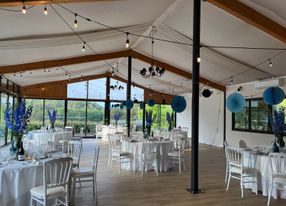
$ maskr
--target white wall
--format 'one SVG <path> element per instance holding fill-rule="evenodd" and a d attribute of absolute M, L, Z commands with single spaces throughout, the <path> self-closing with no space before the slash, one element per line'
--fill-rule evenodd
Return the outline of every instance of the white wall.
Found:
<path fill-rule="evenodd" d="M 222 147 L 223 145 L 223 93 L 214 90 L 212 95 L 208 98 L 200 97 L 199 128 L 199 142 L 211 145 Z M 191 105 L 191 94 L 185 95 L 187 103 L 187 107 L 185 111 L 177 114 L 177 126 L 185 127 L 189 127 L 189 135 L 191 138 L 191 126 L 192 128 L 191 119 L 192 112 Z"/>
<path fill-rule="evenodd" d="M 262 145 L 270 145 L 271 143 L 274 139 L 274 135 L 272 134 L 264 134 L 248 132 L 233 131 L 232 128 L 232 113 L 227 110 L 226 119 L 226 139 L 228 143 L 234 145 L 238 146 L 239 145 L 239 141 L 241 140 L 245 141 L 248 147 L 252 147 Z M 255 83 L 248 83 L 250 84 L 239 85 L 235 86 L 227 87 L 227 96 L 232 93 L 236 91 L 239 86 L 242 86 L 242 90 L 239 92 L 246 98 L 255 98 L 262 97 L 265 89 L 256 89 L 255 87 Z M 280 87 L 285 91 L 286 91 L 286 87 L 284 86 Z"/>

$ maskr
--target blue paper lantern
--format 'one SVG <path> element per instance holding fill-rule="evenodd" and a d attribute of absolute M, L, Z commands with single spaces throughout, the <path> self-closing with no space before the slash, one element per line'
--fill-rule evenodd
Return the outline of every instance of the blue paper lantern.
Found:
<path fill-rule="evenodd" d="M 228 110 L 235 113 L 238 112 L 239 112 L 244 108 L 245 104 L 245 99 L 241 94 L 237 93 L 234 93 L 229 95 L 226 101 L 226 105 Z"/>
<path fill-rule="evenodd" d="M 132 109 L 134 104 L 132 100 L 127 100 L 125 104 L 127 109 Z"/>
<path fill-rule="evenodd" d="M 155 101 L 152 99 L 148 99 L 147 102 L 148 105 L 152 107 L 155 105 Z"/>
<path fill-rule="evenodd" d="M 267 88 L 264 92 L 263 95 L 263 99 L 265 103 L 271 105 L 275 105 L 280 103 L 284 100 L 285 96 L 285 94 L 283 90 L 281 88 L 277 87 L 269 87 L 271 88 Z"/>
<path fill-rule="evenodd" d="M 143 109 L 144 107 L 145 102 L 144 104 L 144 102 L 140 102 L 140 109 Z"/>
<path fill-rule="evenodd" d="M 171 105 L 172 109 L 176 112 L 179 113 L 183 112 L 185 110 L 187 103 L 186 105 L 186 101 L 184 97 L 180 96 L 175 96 L 172 98 Z"/>

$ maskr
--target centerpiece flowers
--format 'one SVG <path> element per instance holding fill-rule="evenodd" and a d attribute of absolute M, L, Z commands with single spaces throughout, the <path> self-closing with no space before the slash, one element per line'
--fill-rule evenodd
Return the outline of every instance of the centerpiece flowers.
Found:
<path fill-rule="evenodd" d="M 55 123 L 57 116 L 57 111 L 53 109 L 49 109 L 48 112 L 49 117 L 51 125 L 51 128 L 54 129 L 55 127 Z"/>
<path fill-rule="evenodd" d="M 174 122 L 174 116 L 175 118 L 174 113 L 173 111 L 171 115 L 168 111 L 166 114 L 166 118 L 168 122 L 169 125 L 168 129 L 170 132 L 173 128 Z"/>
<path fill-rule="evenodd" d="M 155 121 L 156 117 L 156 115 L 153 116 L 152 113 L 152 111 L 146 111 L 146 122 L 147 134 L 149 137 L 151 133 L 151 129 L 153 121 Z"/>
<path fill-rule="evenodd" d="M 12 130 L 12 134 L 11 149 L 15 153 L 20 147 L 23 135 L 27 128 L 27 123 L 28 123 L 32 113 L 32 106 L 30 106 L 26 107 L 26 103 L 24 98 L 19 98 L 17 103 L 14 109 L 13 108 L 10 104 L 11 103 L 7 103 L 7 105 L 6 109 L 4 113 L 4 117 L 6 125 L 6 127 Z M 14 140 L 15 142 L 16 149 L 14 146 Z"/>
<path fill-rule="evenodd" d="M 283 109 L 276 110 L 274 111 L 272 116 L 269 118 L 273 133 L 274 133 L 276 142 L 281 148 L 285 147 L 285 143 L 283 139 L 284 136 L 286 131 L 285 117 L 285 113 L 284 112 L 285 108 L 281 108 Z"/>
<path fill-rule="evenodd" d="M 115 116 L 113 117 L 115 121 L 116 127 L 117 127 L 119 119 L 120 119 L 120 114 L 121 113 L 117 112 L 113 115 Z"/>

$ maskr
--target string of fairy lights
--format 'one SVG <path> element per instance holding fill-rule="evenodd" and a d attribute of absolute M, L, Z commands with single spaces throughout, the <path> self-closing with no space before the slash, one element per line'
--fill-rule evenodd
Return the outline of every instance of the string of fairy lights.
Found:
<path fill-rule="evenodd" d="M 49 14 L 47 5 L 53 10 L 68 27 L 81 42 L 82 44 L 81 51 L 85 52 L 87 48 L 95 54 L 98 54 L 89 43 L 76 31 L 79 27 L 80 20 L 84 20 L 98 25 L 108 29 L 114 30 L 121 33 L 125 35 L 125 47 L 126 49 L 130 48 L 130 36 L 146 38 L 155 41 L 159 41 L 167 43 L 175 44 L 179 44 L 183 45 L 192 46 L 192 44 L 190 43 L 178 41 L 174 41 L 166 39 L 148 35 L 139 34 L 132 32 L 126 31 L 120 28 L 110 26 L 106 24 L 85 16 L 66 7 L 51 0 L 51 4 L 43 5 L 43 15 L 48 16 Z M 207 45 L 202 45 L 201 47 L 209 48 L 214 49 L 234 49 L 255 50 L 274 51 L 278 51 L 278 53 L 260 62 L 254 66 L 251 66 L 247 69 L 225 78 L 217 82 L 223 82 L 229 80 L 229 85 L 235 84 L 234 78 L 243 74 L 251 70 L 257 70 L 270 76 L 270 73 L 266 71 L 256 68 L 259 66 L 268 62 L 270 70 L 273 66 L 273 60 L 285 52 L 286 48 L 278 48 L 256 47 L 232 46 L 219 46 L 215 45 L 211 46 Z M 73 16 L 73 26 L 65 19 L 63 17 L 54 6 L 55 5 L 74 15 Z M 26 7 L 24 0 L 23 2 L 22 9 L 18 10 L 2 8 L 0 10 L 11 12 L 22 12 L 22 14 L 27 15 L 29 10 L 36 6 L 32 6 Z M 82 77 L 85 75 L 75 73 L 64 68 L 65 73 L 69 80 L 74 76 Z M 118 68 L 114 68 L 112 64 L 105 60 L 103 62 L 112 69 L 112 75 L 115 75 L 115 72 L 123 74 L 119 72 Z M 184 84 L 188 84 L 189 80 L 185 78 L 178 81 L 179 87 L 183 87 Z M 14 76 L 18 76 L 23 77 L 24 72 L 13 73 Z M 170 85 L 170 81 L 166 83 L 158 83 L 158 85 Z M 200 63 L 202 58 L 198 57 L 197 61 Z M 50 69 L 44 69 L 44 72 L 50 72 Z M 172 84 L 178 86 L 173 81 Z M 32 74 L 32 71 L 29 71 L 29 74 Z M 211 86 L 209 82 L 207 85 Z M 60 70 L 57 67 L 56 70 Z"/>

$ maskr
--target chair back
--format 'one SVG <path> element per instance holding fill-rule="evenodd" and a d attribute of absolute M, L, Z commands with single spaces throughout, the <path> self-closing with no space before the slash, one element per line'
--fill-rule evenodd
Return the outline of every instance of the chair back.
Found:
<path fill-rule="evenodd" d="M 108 136 L 109 142 L 109 146 L 111 149 L 115 149 L 120 147 L 121 145 L 120 137 L 115 135 L 109 134 Z"/>
<path fill-rule="evenodd" d="M 158 148 L 158 144 L 157 141 L 150 141 L 150 142 L 147 140 L 143 140 L 142 149 L 142 154 L 146 155 L 151 154 L 156 154 L 158 153 L 157 148 Z"/>
<path fill-rule="evenodd" d="M 243 166 L 243 151 L 242 149 L 233 147 L 226 144 L 225 150 L 226 154 L 226 158 L 229 164 L 232 165 L 238 166 L 241 167 Z"/>
<path fill-rule="evenodd" d="M 94 155 L 93 164 L 93 168 L 95 175 L 97 171 L 98 157 L 99 159 L 100 146 L 99 145 L 95 145 Z"/>
<path fill-rule="evenodd" d="M 271 174 L 278 175 L 276 174 L 282 175 L 286 175 L 286 154 L 284 153 L 270 153 L 269 156 L 270 170 Z"/>
<path fill-rule="evenodd" d="M 74 162 L 79 166 L 80 157 L 82 149 L 82 146 L 80 141 L 75 140 L 73 141 L 69 141 L 68 144 L 68 154 L 71 158 L 72 156 L 73 162 Z"/>
<path fill-rule="evenodd" d="M 45 196 L 47 196 L 47 189 L 56 187 L 61 186 L 66 186 L 69 180 L 72 164 L 72 158 L 69 157 L 63 158 L 49 160 L 43 163 L 43 176 L 44 188 Z"/>

